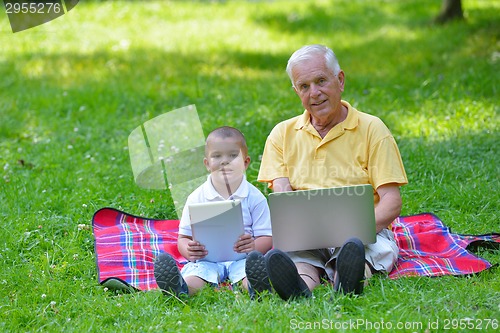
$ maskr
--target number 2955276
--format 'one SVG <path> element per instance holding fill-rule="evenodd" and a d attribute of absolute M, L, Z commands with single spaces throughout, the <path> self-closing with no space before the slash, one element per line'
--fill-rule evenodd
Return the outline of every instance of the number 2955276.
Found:
<path fill-rule="evenodd" d="M 60 3 L 52 2 L 39 2 L 33 3 L 35 2 L 26 1 L 28 2 L 17 2 L 13 3 L 9 2 L 5 2 L 5 6 L 7 14 L 42 14 L 55 13 L 57 14 L 64 10 L 63 9 Z"/>

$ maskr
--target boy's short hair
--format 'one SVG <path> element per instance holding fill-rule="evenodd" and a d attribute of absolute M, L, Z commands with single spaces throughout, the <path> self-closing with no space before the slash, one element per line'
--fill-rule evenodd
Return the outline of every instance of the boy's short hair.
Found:
<path fill-rule="evenodd" d="M 235 138 L 239 140 L 240 146 L 243 156 L 247 156 L 248 152 L 248 149 L 244 135 L 238 129 L 228 126 L 222 126 L 211 131 L 208 135 L 206 139 L 205 146 L 205 155 L 207 152 L 207 146 L 210 139 L 215 137 L 224 139 L 227 138 Z"/>

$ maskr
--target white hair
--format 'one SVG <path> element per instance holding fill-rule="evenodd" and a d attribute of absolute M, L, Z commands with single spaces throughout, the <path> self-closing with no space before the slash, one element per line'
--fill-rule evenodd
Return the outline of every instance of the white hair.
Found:
<path fill-rule="evenodd" d="M 324 55 L 325 61 L 326 66 L 336 75 L 341 71 L 340 66 L 338 61 L 333 51 L 329 48 L 323 45 L 316 44 L 312 45 L 308 45 L 304 46 L 293 53 L 290 58 L 286 67 L 286 71 L 294 87 L 294 84 L 292 75 L 292 71 L 294 67 L 304 61 L 312 59 L 316 55 Z"/>

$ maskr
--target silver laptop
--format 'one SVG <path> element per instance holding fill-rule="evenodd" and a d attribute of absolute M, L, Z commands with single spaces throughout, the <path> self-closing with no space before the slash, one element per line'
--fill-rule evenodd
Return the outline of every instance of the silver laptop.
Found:
<path fill-rule="evenodd" d="M 209 202 L 188 205 L 190 217 L 192 233 L 193 239 L 198 241 L 205 246 L 208 252 L 207 256 L 200 260 L 213 262 L 232 261 L 245 258 L 246 254 L 242 253 L 238 253 L 233 250 L 234 244 L 244 232 L 244 228 L 243 221 L 241 204 L 240 200 L 229 200 L 225 201 Z"/>
<path fill-rule="evenodd" d="M 365 244 L 376 243 L 376 234 L 373 189 L 371 185 L 356 185 L 350 186 L 321 189 L 271 193 L 269 199 L 273 239 L 273 246 L 283 251 L 293 251 L 337 247 L 342 246 L 345 241 L 352 237 L 357 237 Z"/>

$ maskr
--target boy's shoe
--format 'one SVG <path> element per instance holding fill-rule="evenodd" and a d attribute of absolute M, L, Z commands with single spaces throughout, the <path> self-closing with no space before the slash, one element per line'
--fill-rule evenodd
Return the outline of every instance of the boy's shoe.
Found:
<path fill-rule="evenodd" d="M 347 294 L 353 293 L 358 295 L 362 293 L 364 282 L 363 284 L 365 269 L 365 249 L 363 244 L 358 238 L 351 238 L 346 241 L 342 247 L 336 260 L 336 270 L 334 288 L 337 291 Z"/>
<path fill-rule="evenodd" d="M 158 286 L 162 291 L 166 295 L 172 295 L 178 296 L 181 294 L 188 294 L 188 287 L 179 270 L 175 260 L 170 254 L 166 253 L 162 253 L 154 260 L 154 275 Z"/>
<path fill-rule="evenodd" d="M 303 296 L 304 297 L 311 297 L 312 294 L 305 282 L 300 276 L 294 263 L 285 253 L 277 249 L 273 249 L 266 254 L 265 257 L 266 268 L 272 285 L 275 290 L 282 299 L 287 300 Z"/>
<path fill-rule="evenodd" d="M 270 293 L 273 291 L 270 284 L 265 262 L 264 256 L 259 251 L 253 250 L 255 251 L 250 252 L 246 259 L 245 266 L 245 271 L 247 279 L 248 285 L 248 291 L 251 299 L 255 299 L 256 296 L 266 290 Z"/>

